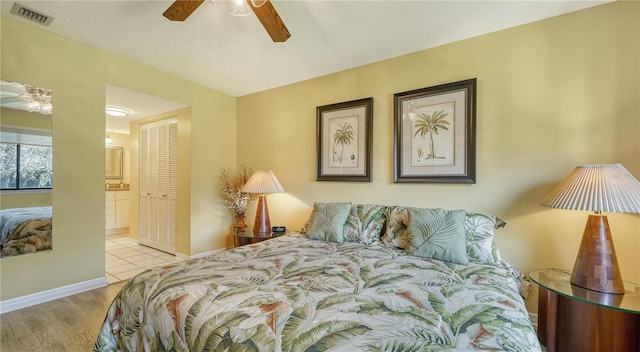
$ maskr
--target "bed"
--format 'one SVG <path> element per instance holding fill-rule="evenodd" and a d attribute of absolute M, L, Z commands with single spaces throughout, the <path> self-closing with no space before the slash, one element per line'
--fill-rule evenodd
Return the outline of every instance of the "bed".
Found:
<path fill-rule="evenodd" d="M 337 203 L 315 203 L 309 226 L 302 231 L 254 244 L 221 251 L 210 256 L 146 270 L 126 283 L 111 303 L 93 351 L 456 351 L 479 350 L 504 351 L 541 351 L 522 298 L 527 288 L 519 271 L 498 253 L 494 240 L 485 235 L 501 224 L 497 218 L 473 213 L 457 214 L 456 227 L 445 221 L 431 221 L 431 229 L 460 231 L 460 218 L 463 218 L 464 263 L 435 259 L 415 250 L 417 218 L 413 208 L 345 204 L 338 217 L 336 211 L 323 209 Z M 425 243 L 439 247 L 430 237 Z"/>
<path fill-rule="evenodd" d="M 13 256 L 52 249 L 52 239 L 51 235 L 52 221 L 52 210 L 51 206 L 44 206 L 42 207 L 29 207 L 4 209 L 0 210 L 0 257 Z"/>

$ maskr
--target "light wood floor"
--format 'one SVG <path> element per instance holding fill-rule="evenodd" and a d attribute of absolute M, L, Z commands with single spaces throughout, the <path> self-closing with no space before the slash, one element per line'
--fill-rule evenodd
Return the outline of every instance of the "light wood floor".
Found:
<path fill-rule="evenodd" d="M 102 288 L 96 289 L 60 299 L 11 312 L 0 314 L 0 351 L 5 352 L 86 352 L 92 350 L 109 305 L 116 294 L 125 283 L 121 282 Z"/>

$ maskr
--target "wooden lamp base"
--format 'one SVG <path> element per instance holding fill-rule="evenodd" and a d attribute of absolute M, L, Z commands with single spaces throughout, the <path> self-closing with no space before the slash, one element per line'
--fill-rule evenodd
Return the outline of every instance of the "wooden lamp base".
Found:
<path fill-rule="evenodd" d="M 604 215 L 594 214 L 596 215 L 589 215 L 581 243 L 572 273 L 570 282 L 575 285 L 590 290 L 613 294 L 624 294 L 624 285 L 618 264 L 615 250 L 607 219 Z"/>
<path fill-rule="evenodd" d="M 257 236 L 267 236 L 271 235 L 271 228 L 269 215 L 266 197 L 264 194 L 260 194 L 259 196 L 256 214 L 253 229 L 253 233 Z"/>

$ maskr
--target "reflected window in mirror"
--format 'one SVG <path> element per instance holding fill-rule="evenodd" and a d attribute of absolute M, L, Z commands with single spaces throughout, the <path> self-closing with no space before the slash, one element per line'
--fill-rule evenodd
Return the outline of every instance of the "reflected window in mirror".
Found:
<path fill-rule="evenodd" d="M 0 189 L 5 190 L 40 189 L 52 189 L 52 140 L 50 131 L 25 127 L 1 125 L 0 130 L 0 161 L 2 165 L 0 172 Z"/>
<path fill-rule="evenodd" d="M 53 109 L 51 90 L 18 83 L 0 80 L 0 151 L 0 258 L 52 250 L 52 131 L 51 114 Z"/>

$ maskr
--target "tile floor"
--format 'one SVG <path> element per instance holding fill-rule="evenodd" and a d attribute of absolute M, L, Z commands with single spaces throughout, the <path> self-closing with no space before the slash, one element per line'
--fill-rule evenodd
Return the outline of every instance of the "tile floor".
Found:
<path fill-rule="evenodd" d="M 181 260 L 170 254 L 142 245 L 138 244 L 136 240 L 125 235 L 106 235 L 106 275 L 108 283 L 110 284 L 129 279 L 139 273 L 151 267 L 173 263 Z"/>

